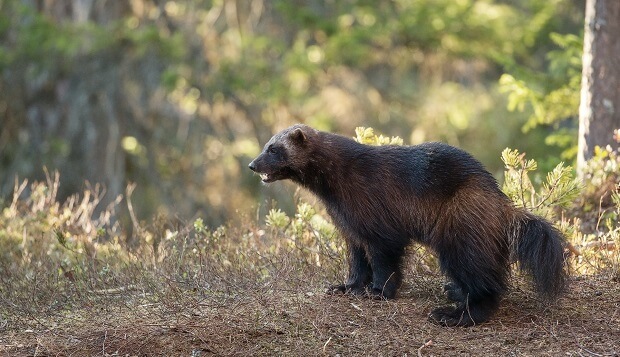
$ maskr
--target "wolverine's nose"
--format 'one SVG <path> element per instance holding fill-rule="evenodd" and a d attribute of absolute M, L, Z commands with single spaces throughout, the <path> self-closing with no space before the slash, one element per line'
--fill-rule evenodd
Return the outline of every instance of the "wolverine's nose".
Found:
<path fill-rule="evenodd" d="M 248 166 L 250 170 L 251 169 L 253 171 L 257 170 L 256 169 L 256 166 L 253 160 Z"/>

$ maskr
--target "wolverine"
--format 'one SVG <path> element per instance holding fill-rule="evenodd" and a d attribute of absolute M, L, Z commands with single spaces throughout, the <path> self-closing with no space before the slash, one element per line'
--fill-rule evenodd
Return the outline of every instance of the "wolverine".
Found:
<path fill-rule="evenodd" d="M 268 141 L 260 155 L 249 164 L 249 168 L 259 174 L 264 183 L 288 179 L 313 192 L 324 204 L 336 227 L 346 242 L 349 267 L 348 277 L 344 284 L 331 286 L 328 292 L 365 296 L 378 299 L 393 299 L 403 280 L 403 263 L 407 246 L 414 242 L 427 246 L 437 254 L 441 271 L 450 280 L 444 287 L 446 296 L 455 304 L 435 308 L 429 315 L 429 320 L 444 326 L 469 326 L 487 321 L 497 311 L 501 297 L 507 291 L 512 262 L 518 261 L 520 269 L 531 276 L 534 288 L 546 300 L 554 300 L 564 290 L 567 279 L 564 257 L 565 240 L 562 234 L 548 221 L 514 205 L 500 189 L 496 180 L 479 161 L 465 151 L 443 143 L 432 142 L 411 146 L 372 146 L 361 144 L 350 138 L 317 130 L 305 125 L 297 124 L 276 134 Z"/>

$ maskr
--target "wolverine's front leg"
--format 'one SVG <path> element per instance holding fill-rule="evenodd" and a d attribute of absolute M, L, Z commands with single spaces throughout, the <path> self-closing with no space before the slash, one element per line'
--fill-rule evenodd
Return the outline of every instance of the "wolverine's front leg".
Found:
<path fill-rule="evenodd" d="M 377 299 L 391 299 L 395 297 L 398 289 L 402 282 L 402 277 L 401 264 L 404 254 L 404 248 L 395 247 L 391 249 L 383 249 L 371 246 L 368 252 L 373 273 L 372 282 L 372 287 L 370 290 L 370 297 Z"/>
<path fill-rule="evenodd" d="M 366 287 L 370 284 L 372 277 L 372 270 L 366 253 L 363 247 L 350 243 L 348 245 L 349 275 L 345 284 L 331 286 L 328 290 L 328 293 L 337 293 L 357 295 L 364 295 L 366 292 Z"/>

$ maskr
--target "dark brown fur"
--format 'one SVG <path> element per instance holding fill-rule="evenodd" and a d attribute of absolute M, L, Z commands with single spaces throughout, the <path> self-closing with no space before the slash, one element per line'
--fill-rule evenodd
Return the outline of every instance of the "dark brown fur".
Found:
<path fill-rule="evenodd" d="M 532 275 L 535 287 L 544 297 L 554 298 L 564 289 L 563 236 L 550 224 L 541 218 L 516 208 L 499 188 L 495 179 L 477 160 L 462 150 L 440 143 L 427 143 L 415 146 L 366 146 L 342 136 L 318 131 L 303 125 L 295 125 L 275 135 L 265 146 L 264 150 L 248 167 L 261 175 L 265 183 L 288 178 L 314 192 L 324 203 L 335 224 L 348 243 L 349 275 L 345 284 L 331 287 L 329 291 L 380 298 L 394 298 L 402 280 L 402 265 L 406 247 L 413 241 L 426 245 L 438 254 L 441 269 L 452 281 L 445 286 L 446 294 L 456 305 L 437 308 L 431 312 L 430 319 L 446 326 L 468 326 L 488 320 L 496 310 L 506 289 L 512 261 L 519 260 L 521 268 Z"/>

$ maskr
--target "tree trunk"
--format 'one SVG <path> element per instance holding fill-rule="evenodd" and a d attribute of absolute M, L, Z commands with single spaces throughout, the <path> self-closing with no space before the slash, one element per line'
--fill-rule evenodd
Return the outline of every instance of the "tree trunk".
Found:
<path fill-rule="evenodd" d="M 613 148 L 618 148 L 618 143 L 613 140 L 613 129 L 620 129 L 620 0 L 587 0 L 586 5 L 585 28 L 582 81 L 581 100 L 579 114 L 579 133 L 577 169 L 582 172 L 586 161 L 593 157 L 595 146 L 605 147 L 610 144 Z"/>

